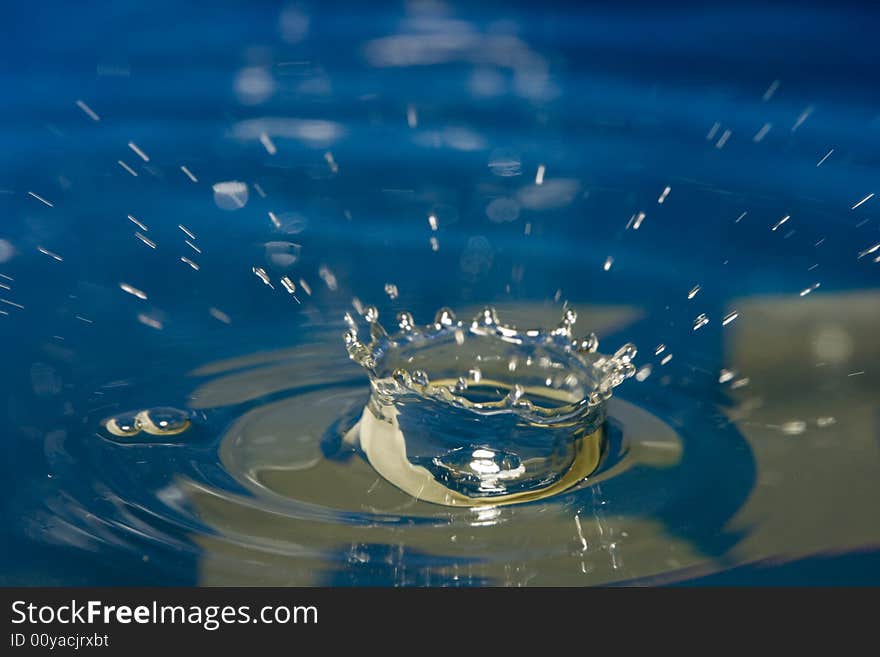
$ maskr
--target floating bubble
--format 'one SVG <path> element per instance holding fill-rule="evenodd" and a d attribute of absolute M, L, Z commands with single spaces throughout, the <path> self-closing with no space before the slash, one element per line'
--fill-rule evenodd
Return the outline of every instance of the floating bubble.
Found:
<path fill-rule="evenodd" d="M 163 436 L 177 435 L 189 430 L 191 423 L 190 413 L 171 407 L 159 407 L 151 409 L 143 410 L 137 414 L 136 419 L 144 432 L 152 435 Z"/>
<path fill-rule="evenodd" d="M 129 438 L 134 436 L 141 432 L 142 428 L 138 416 L 138 412 L 126 412 L 104 420 L 103 425 L 112 436 Z"/>

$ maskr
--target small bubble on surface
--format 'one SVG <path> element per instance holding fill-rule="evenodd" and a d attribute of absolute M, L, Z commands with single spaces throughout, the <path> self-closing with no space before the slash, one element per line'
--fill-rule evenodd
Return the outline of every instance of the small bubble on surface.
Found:
<path fill-rule="evenodd" d="M 136 418 L 142 430 L 148 434 L 160 436 L 178 435 L 189 429 L 192 423 L 188 412 L 171 407 L 159 407 L 140 411 Z"/>
<path fill-rule="evenodd" d="M 107 419 L 102 423 L 107 431 L 114 436 L 128 438 L 136 435 L 141 432 L 141 427 L 137 412 L 126 412 Z"/>

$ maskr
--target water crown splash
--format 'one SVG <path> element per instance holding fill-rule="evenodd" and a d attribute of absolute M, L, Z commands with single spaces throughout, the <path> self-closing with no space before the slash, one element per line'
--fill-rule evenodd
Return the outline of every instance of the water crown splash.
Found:
<path fill-rule="evenodd" d="M 605 404 L 613 389 L 635 373 L 636 347 L 628 342 L 611 356 L 599 354 L 595 333 L 575 340 L 572 330 L 578 314 L 567 306 L 555 330 L 521 330 L 501 323 L 494 309 L 487 306 L 465 325 L 448 307 L 437 312 L 433 323 L 419 328 L 410 313 L 400 312 L 397 317 L 399 330 L 391 336 L 379 322 L 377 308 L 369 305 L 363 313 L 370 330 L 370 343 L 361 342 L 356 321 L 346 313 L 348 329 L 343 338 L 350 357 L 368 372 L 372 393 L 357 425 L 346 435 L 346 440 L 359 446 L 375 469 L 390 482 L 420 500 L 453 506 L 498 505 L 543 498 L 571 487 L 592 473 L 600 461 L 604 439 Z"/>

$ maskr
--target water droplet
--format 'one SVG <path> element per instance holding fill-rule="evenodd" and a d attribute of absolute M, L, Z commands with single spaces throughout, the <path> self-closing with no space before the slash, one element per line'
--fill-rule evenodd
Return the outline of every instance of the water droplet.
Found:
<path fill-rule="evenodd" d="M 438 326 L 451 326 L 455 322 L 456 318 L 452 310 L 446 307 L 442 307 L 435 315 L 435 324 Z"/>
<path fill-rule="evenodd" d="M 614 358 L 628 364 L 637 354 L 637 347 L 631 343 L 626 343 L 615 352 Z"/>
<path fill-rule="evenodd" d="M 474 319 L 475 323 L 485 326 L 496 326 L 499 322 L 498 317 L 493 307 L 486 306 L 478 313 Z"/>
<path fill-rule="evenodd" d="M 258 105 L 269 99 L 275 91 L 275 81 L 267 70 L 261 67 L 247 67 L 240 70 L 235 79 L 234 87 L 237 98 L 244 105 Z"/>
<path fill-rule="evenodd" d="M 429 378 L 426 372 L 422 370 L 413 370 L 411 377 L 412 381 L 417 384 L 422 386 L 426 386 L 430 383 Z"/>
<path fill-rule="evenodd" d="M 300 259 L 301 249 L 301 245 L 290 242 L 282 241 L 272 241 L 264 244 L 265 256 L 268 263 L 280 269 L 286 269 L 292 266 Z"/>
<path fill-rule="evenodd" d="M 397 316 L 398 324 L 402 332 L 412 332 L 415 327 L 413 316 L 409 312 L 403 311 L 405 312 L 400 312 Z"/>
<path fill-rule="evenodd" d="M 412 379 L 409 373 L 405 370 L 397 368 L 392 373 L 392 379 L 400 385 L 406 387 L 411 387 L 412 383 Z"/>
<path fill-rule="evenodd" d="M 364 308 L 364 316 L 367 322 L 372 324 L 378 321 L 379 315 L 378 309 L 373 305 L 369 305 Z"/>
<path fill-rule="evenodd" d="M 803 297 L 809 294 L 820 287 L 821 283 L 817 282 L 811 286 L 807 288 L 806 288 L 799 293 L 799 296 Z"/>
<path fill-rule="evenodd" d="M 780 428 L 781 431 L 787 435 L 799 435 L 805 432 L 807 427 L 806 422 L 799 420 L 794 420 L 783 423 Z"/>
<path fill-rule="evenodd" d="M 320 277 L 324 282 L 330 291 L 335 291 L 339 288 L 335 274 L 325 265 L 321 265 L 318 272 Z"/>
<path fill-rule="evenodd" d="M 598 338 L 595 333 L 590 333 L 589 335 L 581 339 L 577 346 L 577 350 L 584 353 L 593 353 L 597 351 L 599 344 Z"/>
<path fill-rule="evenodd" d="M 385 292 L 391 300 L 397 299 L 399 295 L 398 289 L 396 285 L 392 283 L 386 283 L 384 287 Z"/>
<path fill-rule="evenodd" d="M 214 184 L 212 187 L 214 194 L 215 205 L 224 210 L 234 211 L 243 208 L 247 203 L 249 195 L 248 191 L 248 187 L 245 183 L 238 181 L 228 181 Z"/>

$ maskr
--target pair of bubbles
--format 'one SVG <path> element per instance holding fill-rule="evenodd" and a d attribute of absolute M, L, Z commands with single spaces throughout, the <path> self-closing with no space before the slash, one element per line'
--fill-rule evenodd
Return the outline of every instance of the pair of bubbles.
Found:
<path fill-rule="evenodd" d="M 137 411 L 128 411 L 106 419 L 102 423 L 107 432 L 116 438 L 131 439 L 143 433 L 153 436 L 176 436 L 184 433 L 192 427 L 192 417 L 189 412 L 170 407 L 158 407 Z"/>

